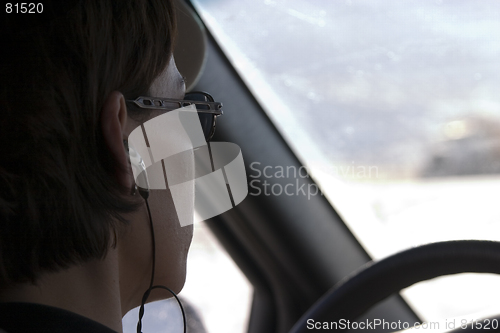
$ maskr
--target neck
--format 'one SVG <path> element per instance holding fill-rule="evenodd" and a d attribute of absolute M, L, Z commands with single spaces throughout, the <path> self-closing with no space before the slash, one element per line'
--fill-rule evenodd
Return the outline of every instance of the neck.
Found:
<path fill-rule="evenodd" d="M 120 288 L 120 281 L 118 273 L 118 262 L 115 250 L 111 249 L 104 260 L 100 261 L 96 260 L 54 273 L 47 273 L 38 280 L 37 285 L 27 284 L 22 284 L 0 291 L 0 302 L 27 302 L 47 305 L 71 311 L 100 323 L 118 332 L 122 331 L 122 318 Z"/>

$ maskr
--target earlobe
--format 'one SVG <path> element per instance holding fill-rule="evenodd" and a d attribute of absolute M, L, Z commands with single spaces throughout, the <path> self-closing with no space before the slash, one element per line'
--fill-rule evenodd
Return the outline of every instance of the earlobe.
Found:
<path fill-rule="evenodd" d="M 105 143 L 108 150 L 113 159 L 116 163 L 115 171 L 116 179 L 120 185 L 129 188 L 133 185 L 133 180 L 130 176 L 128 158 L 123 142 L 127 137 L 125 132 L 127 119 L 127 110 L 124 95 L 117 91 L 112 91 L 105 101 L 101 114 L 101 127 Z"/>

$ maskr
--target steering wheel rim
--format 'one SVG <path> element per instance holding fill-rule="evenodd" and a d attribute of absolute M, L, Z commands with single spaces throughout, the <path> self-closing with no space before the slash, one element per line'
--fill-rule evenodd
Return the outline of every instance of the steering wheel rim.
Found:
<path fill-rule="evenodd" d="M 310 332 L 307 328 L 307 320 L 312 319 L 316 322 L 337 322 L 341 319 L 353 321 L 374 305 L 398 291 L 419 282 L 441 276 L 462 273 L 491 273 L 500 274 L 500 242 L 471 240 L 462 240 L 427 244 L 398 253 L 377 262 L 370 262 L 341 281 L 321 297 L 299 320 L 292 328 L 289 333 L 301 333 Z"/>

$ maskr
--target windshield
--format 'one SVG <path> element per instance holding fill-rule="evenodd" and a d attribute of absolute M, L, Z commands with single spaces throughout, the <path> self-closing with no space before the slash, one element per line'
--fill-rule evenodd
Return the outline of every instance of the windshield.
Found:
<path fill-rule="evenodd" d="M 403 1 L 210 0 L 194 0 L 194 4 L 211 32 L 291 148 L 320 187 L 314 195 L 325 195 L 372 257 L 381 258 L 406 248 L 429 242 L 454 239 L 485 239 L 500 240 L 500 216 L 496 196 L 500 182 L 500 3 L 496 1 Z M 500 298 L 497 277 L 468 274 L 419 284 L 403 292 L 403 296 L 424 320 L 451 318 L 472 313 L 478 316 L 496 314 Z M 256 163 L 249 172 L 262 172 Z"/>

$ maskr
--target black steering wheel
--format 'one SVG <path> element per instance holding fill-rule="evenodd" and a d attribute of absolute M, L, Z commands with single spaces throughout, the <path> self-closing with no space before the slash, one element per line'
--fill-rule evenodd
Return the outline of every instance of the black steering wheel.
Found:
<path fill-rule="evenodd" d="M 418 282 L 445 275 L 470 272 L 479 273 L 493 273 L 500 274 L 500 242 L 468 240 L 433 243 L 410 249 L 396 254 L 377 262 L 370 262 L 335 286 L 316 302 L 299 320 L 293 327 L 289 333 L 304 333 L 312 331 L 307 326 L 307 320 L 312 319 L 316 322 L 337 322 L 342 319 L 353 321 L 377 303 L 397 292 Z"/>

